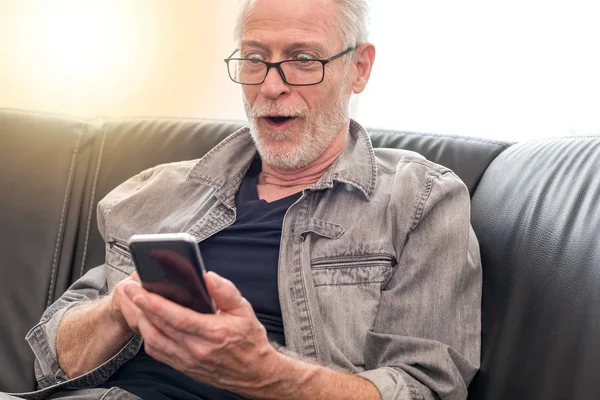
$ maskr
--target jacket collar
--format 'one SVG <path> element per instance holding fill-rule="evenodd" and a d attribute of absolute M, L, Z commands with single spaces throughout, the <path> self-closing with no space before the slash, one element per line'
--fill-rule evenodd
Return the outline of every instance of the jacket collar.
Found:
<path fill-rule="evenodd" d="M 232 205 L 237 190 L 241 181 L 257 152 L 255 145 L 250 134 L 249 129 L 246 125 L 229 136 L 212 149 L 198 161 L 187 176 L 187 180 L 202 183 L 217 189 L 219 197 L 226 203 Z M 316 183 L 308 187 L 308 189 L 317 190 L 332 188 L 335 181 L 347 184 L 359 190 L 368 200 L 372 198 L 375 188 L 377 170 L 375 157 L 370 138 L 366 130 L 354 120 L 350 120 L 348 141 L 345 150 Z"/>

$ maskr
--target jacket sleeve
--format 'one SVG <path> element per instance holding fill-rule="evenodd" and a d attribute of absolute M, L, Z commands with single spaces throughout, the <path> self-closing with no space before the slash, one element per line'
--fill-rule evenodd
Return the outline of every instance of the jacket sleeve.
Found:
<path fill-rule="evenodd" d="M 412 223 L 404 242 L 397 245 L 398 263 L 391 278 L 382 291 L 380 304 L 374 325 L 367 335 L 365 354 L 366 371 L 360 374 L 377 386 L 383 399 L 424 399 L 463 400 L 467 398 L 467 387 L 478 369 L 480 361 L 480 326 L 482 273 L 478 242 L 470 224 L 470 199 L 465 185 L 450 170 L 432 171 L 423 191 L 416 201 Z"/>
<path fill-rule="evenodd" d="M 44 388 L 68 380 L 67 376 L 58 364 L 56 348 L 56 338 L 59 324 L 63 316 L 71 309 L 106 294 L 105 266 L 103 265 L 92 269 L 77 281 L 54 303 L 44 312 L 39 323 L 31 329 L 25 337 L 34 354 L 35 371 L 36 379 L 40 387 Z"/>

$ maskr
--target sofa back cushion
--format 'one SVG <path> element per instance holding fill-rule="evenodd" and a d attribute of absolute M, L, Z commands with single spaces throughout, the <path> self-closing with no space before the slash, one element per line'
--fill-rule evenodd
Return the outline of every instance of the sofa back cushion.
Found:
<path fill-rule="evenodd" d="M 90 156 L 94 147 L 94 135 L 88 131 L 92 125 L 83 120 L 5 110 L 0 112 L 0 354 L 0 391 L 31 390 L 34 383 L 33 356 L 24 339 L 25 335 L 38 321 L 43 311 L 71 281 L 71 267 L 77 232 L 81 200 Z"/>
<path fill-rule="evenodd" d="M 480 242 L 483 266 L 482 367 L 471 387 L 470 399 L 500 400 L 505 399 L 552 400 L 567 399 L 590 400 L 600 398 L 600 380 L 597 375 L 600 370 L 600 201 L 600 137 L 545 140 L 516 144 L 498 156 L 487 169 L 472 199 L 472 222 Z"/>
<path fill-rule="evenodd" d="M 374 129 L 369 129 L 374 147 L 389 148 L 395 148 L 411 150 L 423 155 L 429 160 L 445 166 L 453 170 L 467 186 L 471 195 L 475 192 L 478 184 L 487 167 L 496 156 L 514 143 L 510 142 L 460 136 L 427 134 L 423 133 Z"/>

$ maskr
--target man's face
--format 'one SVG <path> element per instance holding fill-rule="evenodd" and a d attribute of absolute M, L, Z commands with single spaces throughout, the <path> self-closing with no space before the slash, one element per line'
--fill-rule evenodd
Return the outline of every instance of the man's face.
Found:
<path fill-rule="evenodd" d="M 264 83 L 256 86 L 243 85 L 244 106 L 250 123 L 252 135 L 263 160 L 273 166 L 285 169 L 295 169 L 308 165 L 320 156 L 339 132 L 346 127 L 348 119 L 348 103 L 351 92 L 347 77 L 345 61 L 343 57 L 326 65 L 324 81 L 314 86 L 292 86 L 285 84 L 275 67 L 270 70 Z M 274 62 L 291 59 L 326 59 L 344 50 L 337 21 L 337 7 L 333 0 L 300 0 L 292 1 L 270 0 L 257 0 L 250 8 L 242 31 L 240 57 L 253 58 Z M 344 57 L 352 57 L 351 53 Z"/>

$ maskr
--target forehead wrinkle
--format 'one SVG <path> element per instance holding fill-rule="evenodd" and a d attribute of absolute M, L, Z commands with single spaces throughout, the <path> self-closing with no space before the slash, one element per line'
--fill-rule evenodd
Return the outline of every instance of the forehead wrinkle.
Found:
<path fill-rule="evenodd" d="M 319 38 L 308 37 L 306 34 L 298 33 L 288 35 L 284 38 L 280 36 L 272 39 L 264 39 L 258 40 L 253 37 L 265 37 L 259 34 L 255 35 L 249 34 L 247 38 L 242 38 L 241 45 L 241 49 L 248 47 L 257 47 L 269 52 L 275 49 L 279 49 L 286 53 L 298 49 L 306 49 L 313 50 L 320 54 L 325 55 L 327 52 L 327 45 Z"/>
<path fill-rule="evenodd" d="M 333 44 L 338 37 L 334 35 L 336 31 L 332 26 L 331 21 L 335 16 L 336 7 L 332 8 L 333 3 L 326 4 L 326 2 L 317 0 L 303 6 L 277 8 L 278 11 L 266 10 L 266 4 L 260 1 L 255 1 L 252 7 L 248 10 L 242 31 L 242 39 L 259 39 L 264 42 L 270 32 L 276 40 L 289 42 L 290 37 L 297 36 L 299 41 L 305 41 L 307 37 L 324 45 L 328 43 Z M 267 33 L 266 35 L 257 35 L 258 32 Z"/>
<path fill-rule="evenodd" d="M 315 23 L 307 23 L 294 20 L 283 20 L 267 21 L 261 20 L 259 21 L 247 23 L 244 28 L 242 35 L 243 38 L 252 32 L 261 31 L 277 33 L 278 36 L 288 35 L 288 32 L 304 37 L 308 35 L 309 36 L 321 38 L 321 41 L 328 39 L 329 35 L 328 28 Z"/>

